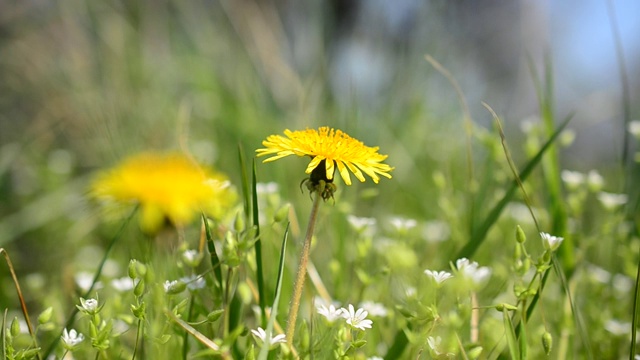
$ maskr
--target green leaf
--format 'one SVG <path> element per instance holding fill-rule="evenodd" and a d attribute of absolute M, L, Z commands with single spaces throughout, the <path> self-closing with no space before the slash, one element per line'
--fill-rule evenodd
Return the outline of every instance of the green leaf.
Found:
<path fill-rule="evenodd" d="M 257 180 L 255 158 L 253 164 L 252 181 L 253 211 L 253 224 L 256 232 L 255 234 L 256 240 L 254 248 L 256 258 L 257 276 L 257 282 L 259 298 L 259 305 L 261 310 L 262 326 L 264 327 L 266 323 L 266 297 L 264 287 L 264 276 L 262 260 L 262 243 L 260 239 L 259 212 L 257 192 Z"/>
<path fill-rule="evenodd" d="M 508 310 L 503 309 L 502 314 L 503 312 L 503 322 L 505 330 L 507 342 L 511 355 L 511 359 L 521 359 L 519 350 L 518 343 L 514 327 Z"/>
<path fill-rule="evenodd" d="M 514 179 L 511 183 L 508 190 L 502 198 L 491 210 L 487 216 L 473 232 L 470 240 L 456 255 L 455 259 L 466 257 L 471 258 L 485 239 L 489 230 L 497 221 L 505 207 L 512 199 L 519 186 L 517 179 Z M 520 181 L 524 181 L 532 172 L 540 162 L 543 156 L 572 118 L 572 116 L 568 116 L 534 157 L 530 160 L 519 174 Z"/>
<path fill-rule="evenodd" d="M 216 251 L 214 241 L 208 220 L 204 214 L 202 214 L 202 218 L 204 223 L 205 229 L 205 233 L 207 241 L 208 250 L 210 254 L 210 258 L 211 264 L 216 282 L 216 285 L 222 289 L 222 276 L 221 263 Z"/>
<path fill-rule="evenodd" d="M 282 282 L 284 271 L 285 263 L 286 247 L 289 230 L 289 223 L 288 223 L 284 234 L 281 248 L 278 274 L 275 293 L 275 296 L 270 316 L 265 332 L 269 335 L 273 336 L 273 329 L 275 320 L 277 315 L 277 311 L 279 304 L 281 292 Z M 259 353 L 258 360 L 267 360 L 269 352 L 269 344 L 264 343 Z"/>

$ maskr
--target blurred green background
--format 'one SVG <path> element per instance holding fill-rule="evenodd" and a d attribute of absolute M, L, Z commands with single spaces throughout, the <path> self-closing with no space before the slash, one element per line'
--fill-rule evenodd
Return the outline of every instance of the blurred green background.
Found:
<path fill-rule="evenodd" d="M 378 147 L 395 169 L 391 181 L 340 186 L 339 195 L 354 207 L 343 211 L 360 216 L 397 215 L 410 218 L 447 220 L 449 204 L 436 201 L 439 191 L 434 185 L 434 172 L 444 176 L 451 201 L 465 197 L 468 177 L 463 111 L 451 84 L 423 58 L 427 53 L 445 66 L 459 82 L 476 125 L 472 146 L 478 179 L 494 197 L 501 194 L 510 175 L 488 113 L 480 103 L 485 100 L 502 117 L 515 160 L 524 163 L 522 123 L 539 121 L 539 109 L 531 67 L 542 77 L 546 58 L 553 69 L 557 119 L 576 112 L 570 127 L 576 136 L 573 144 L 562 152 L 562 168 L 586 171 L 597 167 L 606 179 L 608 192 L 622 192 L 622 162 L 625 134 L 623 96 L 607 1 L 569 1 L 558 4 L 542 1 L 303 1 L 33 1 L 0 2 L 0 246 L 10 250 L 19 274 L 39 272 L 61 277 L 85 245 L 100 245 L 113 231 L 100 231 L 100 211 L 84 197 L 92 174 L 135 152 L 151 149 L 182 149 L 227 173 L 236 185 L 240 184 L 239 147 L 249 159 L 267 135 L 325 125 L 339 128 L 368 145 Z M 638 118 L 639 4 L 630 0 L 613 2 L 628 73 L 631 118 Z M 298 188 L 307 160 L 290 158 L 273 166 L 257 165 L 259 181 L 277 181 L 284 199 L 307 200 Z M 452 252 L 438 261 L 446 266 L 457 244 L 464 243 L 465 229 L 452 229 Z M 2 291 L 9 294 L 12 285 L 4 282 Z M 481 182 L 482 177 L 496 177 L 496 182 Z M 486 211 L 492 203 L 488 202 L 477 210 Z"/>

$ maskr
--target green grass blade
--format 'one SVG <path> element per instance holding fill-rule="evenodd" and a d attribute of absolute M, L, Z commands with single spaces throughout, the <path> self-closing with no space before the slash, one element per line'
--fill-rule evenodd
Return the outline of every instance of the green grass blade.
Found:
<path fill-rule="evenodd" d="M 515 330 L 507 309 L 505 308 L 503 311 L 503 323 L 506 335 L 507 342 L 512 359 L 521 359 L 518 345 L 518 341 L 516 335 Z"/>
<path fill-rule="evenodd" d="M 248 175 L 246 169 L 246 163 L 244 155 L 242 148 L 239 143 L 238 148 L 241 177 L 241 186 L 243 197 L 243 206 L 245 214 L 247 220 L 250 216 L 250 201 L 249 184 Z"/>
<path fill-rule="evenodd" d="M 399 359 L 404 351 L 406 346 L 408 345 L 408 338 L 404 330 L 400 329 L 396 334 L 394 338 L 392 346 L 389 349 L 387 353 L 383 359 L 387 360 Z M 410 322 L 407 326 L 407 330 L 411 330 L 411 325 Z"/>
<path fill-rule="evenodd" d="M 266 331 L 267 336 L 271 336 L 273 331 L 274 323 L 277 315 L 277 311 L 279 304 L 281 292 L 283 274 L 284 274 L 286 247 L 288 237 L 289 229 L 289 225 L 288 223 L 284 234 L 282 244 L 280 255 L 279 268 L 275 292 L 275 296 L 269 320 L 265 331 Z M 257 360 L 267 360 L 269 352 L 269 348 L 268 344 L 263 344 Z"/>
<path fill-rule="evenodd" d="M 567 231 L 568 219 L 565 201 L 562 194 L 562 189 L 561 172 L 558 147 L 554 145 L 550 147 L 542 161 L 543 177 L 545 182 L 545 186 L 549 195 L 549 203 L 551 218 L 551 224 L 550 233 L 564 237 L 564 246 L 558 250 L 558 255 L 563 266 L 563 269 L 569 277 L 575 268 L 575 261 L 573 241 Z M 543 87 L 540 81 L 536 81 L 537 93 L 542 120 L 546 134 L 549 136 L 553 135 L 555 125 L 554 106 L 553 101 L 554 97 L 553 88 L 554 81 L 552 64 L 550 59 L 547 55 L 545 63 L 544 74 L 545 83 Z M 532 69 L 532 75 L 536 74 Z"/>
<path fill-rule="evenodd" d="M 205 233 L 207 241 L 207 245 L 210 256 L 210 260 L 214 275 L 216 281 L 221 290 L 223 285 L 221 265 L 220 260 L 217 254 L 213 237 L 208 220 L 204 214 L 202 214 L 202 217 L 205 228 Z"/>
<path fill-rule="evenodd" d="M 464 257 L 469 258 L 474 254 L 485 239 L 489 230 L 496 222 L 507 204 L 510 202 L 519 186 L 518 182 L 515 178 L 511 183 L 510 187 L 503 197 L 491 210 L 485 219 L 474 232 L 470 240 L 458 253 L 455 258 L 456 259 Z M 532 159 L 526 165 L 520 173 L 519 178 L 523 181 L 528 177 L 540 162 L 543 156 L 572 118 L 572 114 L 564 120 L 549 139 Z"/>
<path fill-rule="evenodd" d="M 256 163 L 254 158 L 252 172 L 253 217 L 253 225 L 256 231 L 256 236 L 257 240 L 254 247 L 256 259 L 257 275 L 257 282 L 259 298 L 259 305 L 261 310 L 262 320 L 262 326 L 265 327 L 266 317 L 266 298 L 264 286 L 264 276 L 262 258 L 262 243 L 260 237 L 259 214 L 258 199 L 256 187 L 257 189 Z"/>
<path fill-rule="evenodd" d="M 88 290 L 81 296 L 84 298 L 88 298 L 102 273 L 105 264 L 111 251 L 124 232 L 124 231 L 137 211 L 139 207 L 137 205 L 124 221 L 116 233 L 111 240 L 106 249 L 103 257 L 93 278 L 92 283 Z M 61 329 L 59 334 L 55 337 L 42 358 L 48 359 L 50 354 L 55 348 L 61 339 L 63 331 L 62 329 L 71 327 L 79 310 L 77 306 L 73 306 L 72 311 L 63 328 Z"/>
<path fill-rule="evenodd" d="M 636 349 L 637 329 L 638 317 L 640 314 L 640 303 L 639 305 L 640 297 L 640 257 L 638 260 L 636 277 L 634 293 L 633 310 L 631 338 L 630 343 L 630 355 L 629 359 L 633 360 L 636 353 Z"/>
<path fill-rule="evenodd" d="M 520 358 L 522 360 L 526 360 L 528 357 L 528 347 L 526 337 L 526 325 L 524 321 L 521 321 L 518 326 L 520 330 L 518 337 L 519 352 Z"/>

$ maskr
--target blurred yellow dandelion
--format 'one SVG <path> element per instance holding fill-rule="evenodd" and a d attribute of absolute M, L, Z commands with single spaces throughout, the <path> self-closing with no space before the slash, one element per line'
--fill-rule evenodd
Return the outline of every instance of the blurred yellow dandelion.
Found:
<path fill-rule="evenodd" d="M 270 135 L 262 143 L 266 148 L 256 150 L 258 156 L 275 155 L 264 160 L 264 162 L 274 161 L 290 155 L 305 156 L 310 156 L 312 159 L 305 172 L 312 175 L 311 181 L 314 181 L 312 172 L 320 167 L 324 167 L 325 173 L 321 175 L 321 179 L 326 179 L 331 183 L 336 166 L 345 184 L 351 185 L 350 170 L 360 182 L 365 182 L 364 171 L 375 183 L 379 182 L 379 175 L 389 178 L 393 177 L 389 173 L 394 169 L 388 165 L 381 162 L 388 157 L 378 153 L 378 147 L 369 147 L 340 130 L 336 130 L 329 127 L 321 127 L 317 130 L 313 129 L 307 129 L 303 131 L 284 130 L 285 137 L 278 135 Z"/>
<path fill-rule="evenodd" d="M 154 232 L 168 219 L 175 225 L 184 225 L 193 219 L 198 213 L 203 212 L 214 218 L 220 218 L 228 208 L 233 205 L 236 195 L 227 178 L 222 174 L 202 168 L 185 156 L 178 153 L 165 154 L 148 152 L 132 156 L 113 168 L 98 175 L 91 187 L 91 196 L 103 201 L 130 204 L 139 204 L 141 208 L 141 225 L 144 231 Z"/>

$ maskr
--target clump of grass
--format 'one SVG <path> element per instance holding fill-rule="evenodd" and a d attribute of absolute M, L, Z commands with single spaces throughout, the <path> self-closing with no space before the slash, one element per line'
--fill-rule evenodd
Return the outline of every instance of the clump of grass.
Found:
<path fill-rule="evenodd" d="M 386 113 L 366 119 L 380 128 L 367 131 L 356 122 L 363 116 L 354 110 L 352 122 L 311 84 L 300 81 L 284 61 L 244 49 L 256 34 L 233 28 L 234 10 L 204 21 L 200 5 L 176 5 L 177 17 L 165 16 L 166 29 L 145 17 L 143 9 L 132 5 L 110 11 L 88 2 L 85 7 L 64 9 L 69 17 L 58 30 L 93 48 L 74 47 L 59 56 L 35 57 L 32 78 L 50 79 L 56 97 L 47 97 L 51 88 L 34 90 L 45 102 L 42 118 L 64 119 L 74 130 L 69 144 L 46 138 L 59 148 L 45 160 L 30 148 L 46 137 L 32 128 L 38 142 L 15 143 L 0 148 L 0 174 L 23 180 L 17 192 L 0 189 L 15 212 L 1 210 L 0 243 L 16 291 L 3 291 L 2 354 L 7 359 L 61 358 L 70 353 L 76 358 L 173 358 L 213 357 L 227 359 L 317 358 L 353 359 L 536 358 L 619 358 L 628 353 L 633 303 L 628 296 L 637 278 L 638 240 L 633 193 L 620 193 L 612 179 L 620 176 L 606 168 L 580 172 L 564 167 L 562 156 L 571 115 L 559 122 L 553 106 L 553 75 L 548 61 L 541 80 L 532 63 L 532 76 L 539 101 L 540 121 L 528 124 L 519 142 L 488 105 L 495 126 L 485 129 L 474 122 L 456 78 L 430 56 L 426 60 L 450 81 L 463 111 L 461 122 L 453 109 L 449 118 L 435 120 L 423 104 L 399 111 L 392 96 Z M 154 206 L 149 223 L 142 211 L 106 213 L 85 198 L 93 167 L 134 152 L 167 147 L 205 168 L 214 164 L 227 172 L 229 182 L 242 194 L 220 212 L 198 211 L 210 196 L 196 197 L 186 216 L 178 200 L 167 215 Z M 300 189 L 302 161 L 250 166 L 244 154 L 252 154 L 266 134 L 283 131 L 282 118 L 291 129 L 322 126 L 289 118 L 324 118 L 388 152 L 393 178 L 374 187 L 367 182 L 348 187 L 349 171 L 359 177 L 348 165 L 318 160 L 319 169 L 339 168 L 337 179 L 308 168 L 310 179 Z M 260 81 L 259 65 L 275 64 L 304 99 L 294 106 L 284 100 L 272 73 Z M 170 32 L 171 42 L 153 33 L 157 47 L 150 47 L 145 26 Z M 173 170 L 161 176 L 170 190 L 177 188 Z M 638 124 L 629 123 L 627 139 L 638 141 Z M 74 280 L 81 271 L 91 273 L 87 285 Z M 302 232 L 299 219 L 308 219 L 312 231 Z M 65 79 L 79 88 L 55 85 Z M 6 248 L 15 256 L 16 267 L 10 262 Z M 192 19 L 200 19 L 204 27 L 194 27 Z M 240 37 L 244 45 L 228 40 Z M 128 199 L 142 206 L 143 199 Z M 228 55 L 235 59 L 216 62 Z"/>

